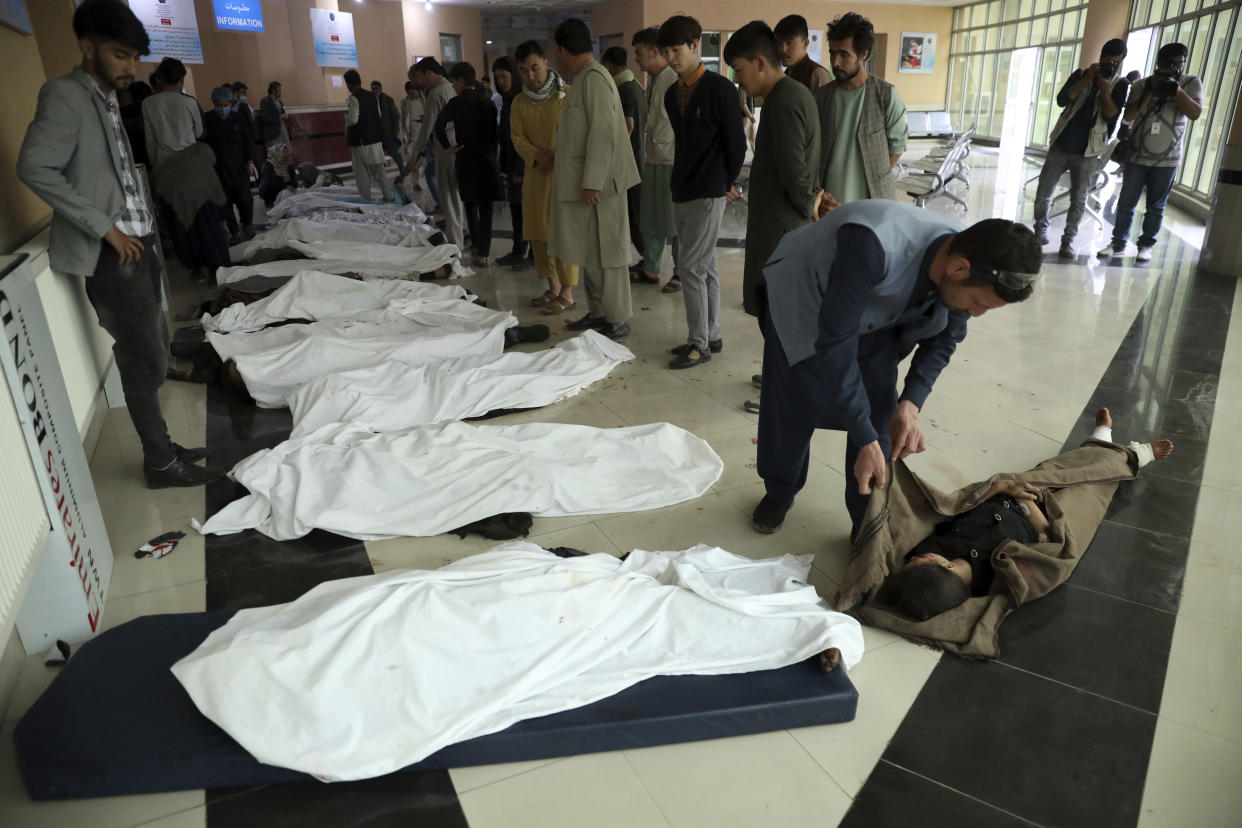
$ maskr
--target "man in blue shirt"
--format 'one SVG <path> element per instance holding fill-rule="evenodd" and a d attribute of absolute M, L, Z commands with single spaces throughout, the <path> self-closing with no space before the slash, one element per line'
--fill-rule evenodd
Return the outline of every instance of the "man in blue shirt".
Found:
<path fill-rule="evenodd" d="M 753 514 L 753 526 L 761 533 L 777 532 L 807 477 L 811 436 L 818 427 L 848 432 L 846 504 L 856 529 L 873 486 L 885 486 L 887 461 L 922 451 L 926 445 L 916 419 L 936 380 L 967 331 L 968 318 L 1031 296 L 1043 256 L 1031 230 L 1004 219 L 987 219 L 965 230 L 948 216 L 887 200 L 864 200 L 840 206 L 818 222 L 788 233 L 767 262 L 761 299 L 765 346 L 758 440 L 758 470 L 767 492 Z M 900 396 L 897 387 L 899 362 L 914 353 Z"/>

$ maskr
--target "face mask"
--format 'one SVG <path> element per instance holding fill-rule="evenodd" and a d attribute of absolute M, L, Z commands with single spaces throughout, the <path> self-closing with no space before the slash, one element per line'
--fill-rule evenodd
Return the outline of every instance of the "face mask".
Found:
<path fill-rule="evenodd" d="M 227 116 L 230 112 L 232 108 L 228 105 L 217 105 L 215 108 L 216 113 L 222 116 Z"/>
<path fill-rule="evenodd" d="M 241 103 L 245 103 L 247 99 L 245 95 L 243 94 L 238 97 L 238 102 Z"/>

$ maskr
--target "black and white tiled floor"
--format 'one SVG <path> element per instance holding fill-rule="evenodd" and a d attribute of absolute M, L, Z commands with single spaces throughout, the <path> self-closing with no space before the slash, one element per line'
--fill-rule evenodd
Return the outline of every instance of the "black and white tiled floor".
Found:
<path fill-rule="evenodd" d="M 1030 465 L 1082 439 L 1095 406 L 1111 406 L 1119 440 L 1170 436 L 1178 445 L 1173 458 L 1122 489 L 1096 540 L 1069 584 L 1005 622 L 998 662 L 964 662 L 871 629 L 867 654 L 851 675 L 861 697 L 855 722 L 716 741 L 350 783 L 203 791 L 62 803 L 30 803 L 23 792 L 8 738 L 16 721 L 53 675 L 36 656 L 26 661 L 0 737 L 0 825 L 46 827 L 87 825 L 231 828 L 235 826 L 552 826 L 1017 825 L 1235 825 L 1242 806 L 1242 569 L 1236 543 L 1242 535 L 1242 407 L 1242 337 L 1230 325 L 1237 298 L 1232 281 L 1194 274 L 1203 229 L 1172 210 L 1153 263 L 1137 267 L 1131 257 L 1100 263 L 1090 254 L 1107 241 L 1084 222 L 1078 261 L 1050 264 L 1034 299 L 978 319 L 922 414 L 930 448 L 912 465 L 945 488 Z M 704 541 L 752 556 L 839 549 L 844 556 L 843 439 L 832 432 L 816 436 L 809 487 L 778 536 L 758 536 L 748 522 L 762 489 L 754 471 L 755 418 L 741 410 L 761 353 L 757 329 L 740 310 L 742 250 L 721 246 L 725 350 L 706 366 L 677 373 L 666 369 L 667 349 L 684 338 L 681 298 L 636 286 L 631 347 L 639 358 L 578 397 L 542 411 L 510 415 L 508 421 L 566 421 L 606 427 L 668 420 L 710 441 L 727 464 L 721 480 L 700 500 L 651 513 L 535 521 L 536 542 L 620 553 L 634 547 L 677 548 Z M 149 613 L 252 606 L 288 600 L 321 580 L 400 567 L 434 567 L 488 547 L 482 540 L 402 539 L 363 544 L 320 533 L 286 545 L 246 536 L 204 539 L 192 534 L 164 560 L 136 561 L 130 553 L 140 542 L 218 507 L 230 497 L 231 483 L 190 491 L 148 492 L 138 479 L 138 444 L 123 410 L 111 414 L 92 464 L 117 558 L 104 625 Z M 226 464 L 278 439 L 288 420 L 281 412 L 257 411 L 201 386 L 169 384 L 163 392 L 169 426 L 179 443 L 209 445 Z M 1017 216 L 1030 167 L 977 150 L 969 219 Z M 547 322 L 526 304 L 539 287 L 530 273 L 490 270 L 467 282 L 494 307 L 514 308 L 524 322 Z"/>

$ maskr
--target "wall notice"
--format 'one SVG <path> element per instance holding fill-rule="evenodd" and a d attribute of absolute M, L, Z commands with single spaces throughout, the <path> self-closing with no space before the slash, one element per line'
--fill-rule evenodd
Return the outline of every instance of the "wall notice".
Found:
<path fill-rule="evenodd" d="M 351 13 L 317 9 L 309 9 L 317 66 L 325 67 L 358 68 L 358 61 L 354 31 Z"/>
<path fill-rule="evenodd" d="M 260 32 L 264 30 L 263 13 L 259 0 L 213 0 L 213 8 L 216 27 L 222 30 L 230 30 Z"/>
<path fill-rule="evenodd" d="M 142 23 L 150 39 L 150 61 L 157 62 L 166 57 L 173 57 L 190 64 L 204 64 L 203 55 L 193 0 L 130 0 L 129 4 L 131 9 Z"/>

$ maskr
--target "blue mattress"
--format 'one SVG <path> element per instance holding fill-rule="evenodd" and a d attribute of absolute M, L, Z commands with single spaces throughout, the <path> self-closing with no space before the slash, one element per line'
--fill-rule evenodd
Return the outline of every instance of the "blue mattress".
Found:
<path fill-rule="evenodd" d="M 258 785 L 312 779 L 308 775 L 260 763 L 199 712 L 168 668 L 229 619 L 231 611 L 147 616 L 105 632 L 75 654 L 15 729 L 18 758 L 31 798 L 38 800 L 123 795 L 206 788 Z M 653 678 L 589 706 L 518 723 L 503 731 L 449 746 L 403 772 L 539 759 L 741 735 L 853 720 L 858 694 L 841 668 L 824 675 L 814 659 L 777 670 L 722 676 L 665 676 Z"/>

